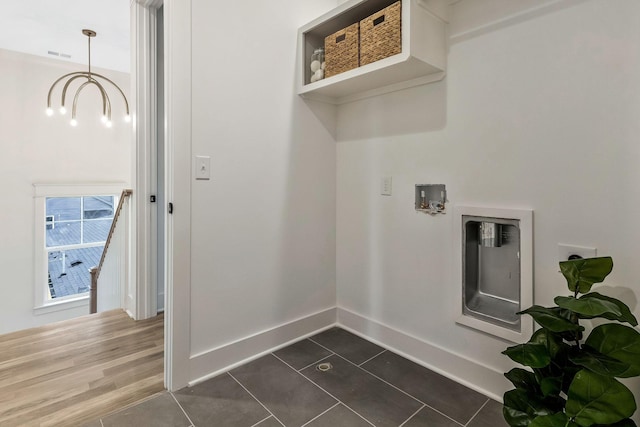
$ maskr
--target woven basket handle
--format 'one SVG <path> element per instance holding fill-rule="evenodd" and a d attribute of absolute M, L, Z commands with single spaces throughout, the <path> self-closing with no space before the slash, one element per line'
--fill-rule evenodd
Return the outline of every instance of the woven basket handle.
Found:
<path fill-rule="evenodd" d="M 373 20 L 373 25 L 374 27 L 384 22 L 385 20 L 385 16 L 384 14 L 379 17 Z"/>
<path fill-rule="evenodd" d="M 336 37 L 336 44 L 345 40 L 346 38 L 346 34 L 342 34 Z"/>

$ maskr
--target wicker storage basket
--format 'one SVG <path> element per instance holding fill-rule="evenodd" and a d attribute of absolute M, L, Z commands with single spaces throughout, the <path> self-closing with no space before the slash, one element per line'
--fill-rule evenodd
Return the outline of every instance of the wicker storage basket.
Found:
<path fill-rule="evenodd" d="M 359 43 L 359 24 L 355 23 L 335 33 L 330 35 L 325 38 L 325 78 L 359 67 L 359 57 L 358 53 Z"/>
<path fill-rule="evenodd" d="M 366 18 L 360 22 L 360 65 L 365 65 L 402 52 L 401 25 L 401 0 L 397 2 Z"/>

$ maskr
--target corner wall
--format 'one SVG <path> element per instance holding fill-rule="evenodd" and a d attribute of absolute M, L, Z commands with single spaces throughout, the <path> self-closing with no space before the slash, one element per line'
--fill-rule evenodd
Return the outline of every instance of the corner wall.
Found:
<path fill-rule="evenodd" d="M 113 98 L 114 127 L 108 130 L 100 121 L 101 100 L 88 89 L 79 102 L 78 127 L 73 129 L 69 124 L 69 113 L 64 119 L 58 114 L 48 118 L 45 113 L 47 93 L 52 83 L 61 75 L 87 67 L 80 64 L 74 64 L 0 49 L 0 67 L 2 74 L 0 81 L 0 139 L 3 154 L 0 158 L 0 191 L 2 228 L 0 254 L 0 270 L 3 276 L 0 285 L 0 334 L 88 314 L 88 305 L 79 308 L 34 315 L 34 183 L 61 183 L 131 182 L 131 125 L 116 119 L 122 107 L 117 98 Z M 111 78 L 128 94 L 129 74 L 100 69 L 98 72 Z"/>
<path fill-rule="evenodd" d="M 338 111 L 337 186 L 337 285 L 340 322 L 357 331 L 400 349 L 419 361 L 499 398 L 508 385 L 500 374 L 511 368 L 511 362 L 499 353 L 510 343 L 455 324 L 455 288 L 454 241 L 453 204 L 534 209 L 534 303 L 552 305 L 554 296 L 568 292 L 558 268 L 558 243 L 597 247 L 599 256 L 612 255 L 616 266 L 607 281 L 609 294 L 625 299 L 640 316 L 636 256 L 640 251 L 640 204 L 638 160 L 640 156 L 640 59 L 639 2 L 628 0 L 612 2 L 598 0 L 523 2 L 519 5 L 536 9 L 504 10 L 502 0 L 482 1 L 484 16 L 473 12 L 480 2 L 464 0 L 452 5 L 450 50 L 445 81 L 343 105 Z M 446 183 L 451 213 L 432 217 L 413 211 L 414 185 L 428 183 Z M 393 176 L 393 196 L 379 195 L 382 176 Z M 489 376 L 477 375 L 478 368 Z M 637 396 L 638 382 L 632 383 Z"/>
<path fill-rule="evenodd" d="M 277 2 L 217 2 L 193 0 L 191 4 L 192 76 L 192 128 L 191 156 L 211 156 L 211 180 L 197 180 L 191 171 L 191 275 L 190 380 L 194 381 L 225 366 L 225 359 L 233 363 L 311 331 L 335 322 L 335 139 L 314 114 L 311 108 L 325 108 L 304 102 L 295 92 L 297 28 L 335 6 L 335 0 L 285 0 Z M 269 336 L 266 340 L 253 340 L 257 336 Z"/>

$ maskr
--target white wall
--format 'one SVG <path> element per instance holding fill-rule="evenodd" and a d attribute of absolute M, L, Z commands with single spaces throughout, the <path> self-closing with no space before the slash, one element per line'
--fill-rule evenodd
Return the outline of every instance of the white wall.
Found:
<path fill-rule="evenodd" d="M 335 0 L 284 0 L 275 5 L 269 2 L 216 2 L 193 0 L 191 13 L 192 27 L 192 132 L 191 155 L 211 156 L 211 181 L 191 181 L 191 305 L 190 352 L 192 360 L 191 379 L 196 379 L 224 365 L 218 350 L 237 341 L 335 307 L 335 208 L 336 151 L 335 140 L 310 109 L 323 107 L 308 104 L 295 94 L 296 48 L 297 28 L 335 6 Z M 293 337 L 287 334 L 265 344 L 271 346 Z M 236 361 L 248 352 L 240 352 L 230 359 Z M 253 354 L 269 347 L 252 347 Z"/>
<path fill-rule="evenodd" d="M 365 320 L 361 333 L 378 324 L 488 368 L 497 375 L 512 366 L 500 353 L 509 343 L 455 324 L 455 276 L 453 230 L 453 213 L 432 217 L 413 211 L 414 184 L 446 183 L 450 203 L 534 209 L 534 273 L 535 303 L 552 304 L 554 295 L 568 293 L 557 264 L 558 243 L 597 247 L 599 255 L 612 255 L 616 266 L 608 281 L 610 294 L 624 297 L 640 316 L 637 256 L 640 251 L 640 169 L 637 164 L 640 158 L 640 50 L 640 1 L 614 0 L 520 2 L 521 9 L 501 9 L 502 0 L 488 1 L 464 0 L 454 4 L 451 17 L 451 40 L 445 81 L 344 105 L 338 110 L 337 147 L 337 283 L 339 307 Z M 470 380 L 474 386 L 499 396 L 508 383 Z M 453 370 L 445 359 L 421 361 L 465 380 L 466 372 Z M 393 176 L 393 196 L 380 196 L 380 178 Z M 522 7 L 547 5 L 528 12 Z M 478 6 L 486 15 L 473 12 Z"/>
<path fill-rule="evenodd" d="M 102 103 L 87 90 L 79 100 L 78 127 L 73 129 L 68 123 L 70 112 L 64 120 L 58 115 L 51 117 L 45 115 L 47 91 L 54 80 L 64 74 L 81 69 L 85 69 L 86 65 L 66 63 L 0 49 L 0 140 L 3 154 L 0 158 L 0 198 L 2 202 L 1 223 L 0 270 L 3 276 L 0 285 L 0 333 L 31 327 L 88 313 L 88 305 L 77 309 L 38 315 L 34 315 L 34 212 L 33 183 L 130 182 L 131 149 L 130 144 L 131 125 L 116 119 L 123 109 L 118 98 L 113 98 L 114 127 L 108 130 L 99 121 Z M 111 78 L 128 93 L 129 74 L 96 69 L 95 71 Z"/>

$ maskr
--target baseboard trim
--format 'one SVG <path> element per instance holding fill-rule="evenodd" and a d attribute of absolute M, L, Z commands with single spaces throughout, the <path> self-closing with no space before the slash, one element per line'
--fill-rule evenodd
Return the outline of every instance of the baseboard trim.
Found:
<path fill-rule="evenodd" d="M 195 355 L 190 357 L 191 378 L 187 385 L 191 386 L 214 377 L 243 364 L 329 328 L 335 326 L 337 315 L 337 308 L 333 307 L 308 316 L 294 320 L 238 340 Z"/>
<path fill-rule="evenodd" d="M 501 372 L 434 344 L 338 306 L 337 311 L 337 325 L 349 331 L 396 353 L 410 360 L 498 401 L 502 402 L 502 396 L 505 390 L 509 389 L 510 384 Z"/>
<path fill-rule="evenodd" d="M 349 331 L 396 353 L 410 360 L 498 401 L 502 402 L 502 393 L 511 387 L 502 372 L 442 347 L 341 307 L 334 307 L 289 322 L 195 355 L 190 357 L 191 379 L 187 385 L 192 386 L 209 379 L 305 338 L 337 325 Z"/>

